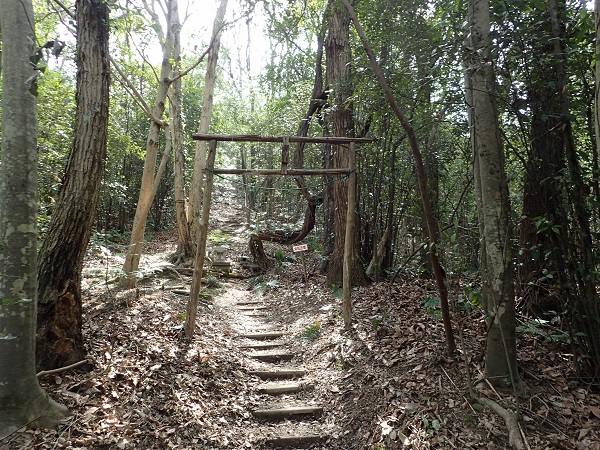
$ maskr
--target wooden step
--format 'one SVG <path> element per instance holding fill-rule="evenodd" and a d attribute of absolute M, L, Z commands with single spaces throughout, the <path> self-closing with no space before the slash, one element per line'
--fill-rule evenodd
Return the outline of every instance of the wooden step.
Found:
<path fill-rule="evenodd" d="M 242 306 L 259 305 L 263 305 L 263 302 L 261 301 L 253 300 L 251 301 L 241 301 L 236 303 L 237 306 Z"/>
<path fill-rule="evenodd" d="M 243 344 L 238 347 L 241 349 L 247 349 L 260 350 L 271 349 L 283 346 L 286 343 L 282 342 L 274 342 L 270 341 L 272 342 L 252 342 L 247 344 Z"/>
<path fill-rule="evenodd" d="M 265 370 L 258 370 L 248 371 L 248 374 L 256 376 L 262 379 L 271 379 L 294 378 L 301 377 L 305 375 L 308 371 L 301 369 L 283 369 L 281 370 L 271 370 L 273 371 Z"/>
<path fill-rule="evenodd" d="M 244 334 L 240 335 L 240 337 L 245 338 L 259 340 L 266 340 L 279 338 L 284 336 L 284 332 L 269 331 L 267 332 L 260 332 Z"/>
<path fill-rule="evenodd" d="M 264 362 L 275 363 L 283 361 L 289 361 L 294 358 L 295 354 L 286 352 L 272 353 L 254 353 L 247 355 L 250 357 L 257 360 Z"/>
<path fill-rule="evenodd" d="M 265 313 L 255 312 L 257 313 L 245 313 L 244 311 L 244 315 L 247 317 L 258 317 L 263 318 L 267 317 L 267 314 Z"/>
<path fill-rule="evenodd" d="M 295 406 L 293 407 L 267 409 L 261 409 L 253 411 L 252 414 L 257 418 L 269 420 L 281 420 L 295 417 L 311 415 L 314 416 L 323 414 L 323 407 L 305 406 Z"/>
<path fill-rule="evenodd" d="M 264 444 L 270 447 L 283 448 L 299 448 L 303 449 L 312 447 L 313 445 L 325 442 L 330 436 L 325 435 L 310 434 L 312 435 L 284 435 L 267 438 L 264 442 Z"/>
<path fill-rule="evenodd" d="M 290 382 L 272 382 L 270 383 L 265 383 L 257 387 L 257 390 L 261 393 L 269 395 L 277 395 L 282 394 L 293 393 L 312 388 L 312 386 L 306 383 Z"/>
<path fill-rule="evenodd" d="M 237 308 L 240 311 L 252 311 L 267 310 L 271 308 L 267 306 L 261 306 L 255 305 L 257 306 L 241 306 Z"/>

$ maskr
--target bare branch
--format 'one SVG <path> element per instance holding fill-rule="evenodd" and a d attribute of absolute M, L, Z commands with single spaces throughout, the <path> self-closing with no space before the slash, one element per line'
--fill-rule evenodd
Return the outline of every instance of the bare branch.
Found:
<path fill-rule="evenodd" d="M 64 367 L 56 368 L 58 369 L 47 370 L 41 371 L 37 373 L 37 377 L 40 377 L 46 375 L 58 373 L 70 370 L 81 366 L 90 362 L 86 359 Z"/>
<path fill-rule="evenodd" d="M 138 91 L 133 84 L 125 74 L 116 61 L 109 55 L 109 60 L 118 73 L 122 82 L 130 94 L 133 98 L 138 104 L 147 116 L 153 121 L 163 127 L 168 126 L 167 122 L 164 121 L 154 116 L 149 106 Z"/>

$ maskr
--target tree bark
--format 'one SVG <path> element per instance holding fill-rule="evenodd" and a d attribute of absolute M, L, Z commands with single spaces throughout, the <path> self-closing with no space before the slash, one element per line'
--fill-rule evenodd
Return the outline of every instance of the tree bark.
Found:
<path fill-rule="evenodd" d="M 600 0 L 595 0 L 595 75 L 595 86 L 594 93 L 595 91 L 594 104 L 595 110 L 594 115 L 595 121 L 595 146 L 596 158 L 598 158 L 600 151 Z M 596 192 L 597 199 L 600 199 L 600 192 Z"/>
<path fill-rule="evenodd" d="M 227 6 L 228 0 L 221 0 L 219 7 L 216 14 L 213 26 L 211 46 L 208 56 L 202 107 L 198 128 L 198 133 L 203 134 L 208 133 L 212 113 L 214 89 L 215 85 L 217 64 L 221 38 Z M 206 154 L 207 148 L 206 141 L 201 140 L 196 142 L 196 148 L 192 178 L 190 185 L 189 216 L 188 219 L 191 232 L 194 240 L 198 240 L 199 222 L 199 217 L 201 210 L 203 172 L 206 164 Z"/>
<path fill-rule="evenodd" d="M 199 225 L 199 232 L 193 271 L 192 283 L 190 289 L 190 296 L 188 300 L 186 311 L 186 321 L 184 327 L 186 336 L 191 339 L 195 333 L 197 309 L 201 287 L 201 281 L 203 273 L 203 268 L 205 259 L 208 230 L 213 183 L 213 175 L 212 171 L 206 171 L 206 185 L 203 193 L 202 216 Z M 217 141 L 211 141 L 207 157 L 207 168 L 213 169 L 216 155 L 217 145 Z"/>
<path fill-rule="evenodd" d="M 351 52 L 349 36 L 350 17 L 338 0 L 334 0 L 331 6 L 329 25 L 329 30 L 326 40 L 326 73 L 327 83 L 331 90 L 329 98 L 332 106 L 327 117 L 332 132 L 335 136 L 346 137 L 354 137 L 354 130 L 353 107 L 350 99 L 353 93 L 351 78 Z M 336 180 L 333 186 L 333 210 L 334 224 L 333 251 L 330 258 L 327 274 L 328 283 L 341 285 L 342 281 L 344 247 L 346 224 L 346 213 L 348 202 L 348 180 Z M 352 245 L 353 252 L 351 272 L 353 283 L 360 285 L 366 282 L 364 269 L 356 256 L 357 245 Z M 349 163 L 349 152 L 347 148 L 340 145 L 333 145 L 333 168 L 347 168 Z"/>
<path fill-rule="evenodd" d="M 562 123 L 563 104 L 558 100 L 561 96 L 559 84 L 549 80 L 557 80 L 564 55 L 555 53 L 553 44 L 550 12 L 547 7 L 537 10 L 535 32 L 531 39 L 534 55 L 533 70 L 527 81 L 528 103 L 531 110 L 530 148 L 526 165 L 526 178 L 523 190 L 523 203 L 517 285 L 519 296 L 523 298 L 523 306 L 537 314 L 561 310 L 560 285 L 567 285 L 565 259 L 568 250 L 562 245 L 568 241 L 568 220 L 564 205 L 564 196 L 561 190 L 565 184 L 561 182 L 565 173 L 565 138 Z M 537 21 L 540 16 L 544 20 Z"/>
<path fill-rule="evenodd" d="M 39 291 L 37 345 L 37 369 L 51 369 L 74 363 L 84 358 L 84 351 L 82 331 L 82 308 L 81 277 L 84 256 L 89 242 L 98 202 L 100 187 L 105 165 L 108 127 L 110 77 L 109 52 L 109 12 L 106 4 L 98 0 L 80 0 L 76 3 L 77 35 L 77 107 L 74 139 L 61 190 L 46 234 L 39 253 Z"/>
<path fill-rule="evenodd" d="M 143 247 L 143 240 L 148 216 L 161 175 L 160 170 L 155 174 L 160 134 L 162 124 L 154 120 L 150 122 L 146 146 L 146 151 L 139 197 L 131 233 L 130 241 L 123 268 L 124 276 L 121 281 L 121 287 L 126 288 L 133 288 L 137 281 L 136 273 L 138 269 Z M 167 5 L 167 26 L 164 43 L 162 45 L 163 56 L 158 87 L 155 101 L 152 111 L 152 117 L 161 118 L 165 110 L 167 95 L 172 79 L 172 62 L 174 46 L 174 28 L 179 22 L 177 0 L 168 0 Z M 158 30 L 161 23 L 156 14 L 153 19 Z"/>
<path fill-rule="evenodd" d="M 190 228 L 187 216 L 187 211 L 185 189 L 185 179 L 184 175 L 185 167 L 184 142 L 182 116 L 182 92 L 181 79 L 179 75 L 181 64 L 180 35 L 180 25 L 174 31 L 174 56 L 175 68 L 173 74 L 174 81 L 171 86 L 169 98 L 169 103 L 171 122 L 171 129 L 172 149 L 174 156 L 174 186 L 175 208 L 177 232 L 177 247 L 175 259 L 182 262 L 192 257 L 194 253 L 194 247 L 192 241 Z"/>
<path fill-rule="evenodd" d="M 590 225 L 590 216 L 587 207 L 582 171 L 572 129 L 567 74 L 564 23 L 565 5 L 553 0 L 549 0 L 548 6 L 552 33 L 553 52 L 556 61 L 557 75 L 556 81 L 559 93 L 558 102 L 562 108 L 560 129 L 564 132 L 565 154 L 571 187 L 569 191 L 573 212 L 572 229 L 568 247 L 573 249 L 569 259 L 570 267 L 568 271 L 573 280 L 567 288 L 569 299 L 569 320 L 574 341 L 579 345 L 574 359 L 581 375 L 591 384 L 600 385 L 600 322 L 600 307 L 596 288 L 597 278 L 594 251 Z"/>
<path fill-rule="evenodd" d="M 31 1 L 0 0 L 0 28 L 2 32 L 2 53 L 3 65 L 11 70 L 2 72 L 2 131 L 0 177 L 0 274 L 0 441 L 23 426 L 38 427 L 53 427 L 68 414 L 66 408 L 54 402 L 39 386 L 35 366 L 35 338 L 37 291 L 37 209 L 38 203 L 37 162 L 37 72 L 30 59 L 36 56 L 33 7 Z"/>
<path fill-rule="evenodd" d="M 485 357 L 485 373 L 493 384 L 520 389 L 521 383 L 517 368 L 516 329 L 511 246 L 509 233 L 508 218 L 510 208 L 502 145 L 499 128 L 497 108 L 495 101 L 495 83 L 491 52 L 489 0 L 469 0 L 468 16 L 470 34 L 467 46 L 467 73 L 470 91 L 465 94 L 471 101 L 471 127 L 475 153 L 474 158 L 475 162 L 476 194 L 479 211 L 482 249 L 481 264 L 482 289 L 487 328 L 487 337 Z"/>

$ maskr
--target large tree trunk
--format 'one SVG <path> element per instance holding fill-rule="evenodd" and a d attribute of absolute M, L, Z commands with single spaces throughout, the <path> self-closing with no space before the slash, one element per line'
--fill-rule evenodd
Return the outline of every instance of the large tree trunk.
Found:
<path fill-rule="evenodd" d="M 36 56 L 33 7 L 30 0 L 0 0 L 0 28 L 2 32 L 2 58 L 4 67 L 10 67 L 10 71 L 3 72 L 2 97 L 2 132 L 0 177 L 0 293 L 0 440 L 23 426 L 42 427 L 53 427 L 68 414 L 66 409 L 52 401 L 39 385 L 35 368 L 35 335 L 37 292 L 37 127 L 37 72 L 31 63 L 31 57 Z"/>
<path fill-rule="evenodd" d="M 327 119 L 330 125 L 333 135 L 339 137 L 354 137 L 354 124 L 352 104 L 350 100 L 353 93 L 351 78 L 351 51 L 349 37 L 350 18 L 347 12 L 339 1 L 334 1 L 331 7 L 329 26 L 329 31 L 326 41 L 326 67 L 327 83 L 331 89 L 330 100 L 332 107 Z M 348 193 L 347 180 L 338 180 L 333 185 L 333 211 L 334 223 L 333 252 L 330 258 L 327 274 L 328 283 L 341 285 L 346 223 L 346 213 L 348 202 Z M 339 145 L 333 145 L 333 168 L 347 168 L 349 163 L 349 150 Z M 352 260 L 351 275 L 354 284 L 364 284 L 366 280 L 363 268 L 356 256 L 357 245 L 353 245 L 354 256 Z"/>
<path fill-rule="evenodd" d="M 600 385 L 600 308 L 596 286 L 597 277 L 590 225 L 590 217 L 586 202 L 583 178 L 571 125 L 571 117 L 567 82 L 565 34 L 564 27 L 565 5 L 553 0 L 548 1 L 549 18 L 552 28 L 553 56 L 556 62 L 556 83 L 559 94 L 557 100 L 561 107 L 560 115 L 561 121 L 560 128 L 563 132 L 564 150 L 569 176 L 569 182 L 571 187 L 568 191 L 571 201 L 573 218 L 568 247 L 571 251 L 568 260 L 569 266 L 568 273 L 572 280 L 566 287 L 569 318 L 573 340 L 579 345 L 574 358 L 581 375 L 591 384 Z"/>
<path fill-rule="evenodd" d="M 110 83 L 108 6 L 99 0 L 81 0 L 76 3 L 76 16 L 78 25 L 77 44 L 77 108 L 74 140 L 62 187 L 46 234 L 39 255 L 39 293 L 37 347 L 37 368 L 50 369 L 71 364 L 83 359 L 81 277 L 83 261 L 92 230 L 105 163 L 108 128 L 109 95 Z"/>
<path fill-rule="evenodd" d="M 222 0 L 216 14 L 213 26 L 211 46 L 208 56 L 203 99 L 201 114 L 198 127 L 198 133 L 203 134 L 208 134 L 212 113 L 213 99 L 220 42 L 228 0 Z M 190 185 L 190 192 L 189 213 L 188 220 L 193 239 L 198 240 L 199 220 L 201 209 L 203 172 L 206 164 L 207 141 L 196 141 L 196 149 L 192 179 Z"/>
<path fill-rule="evenodd" d="M 559 100 L 561 86 L 549 80 L 557 80 L 563 54 L 554 54 L 553 41 L 547 37 L 553 33 L 548 8 L 537 11 L 536 18 L 543 17 L 536 25 L 536 35 L 532 44 L 535 57 L 533 64 L 535 71 L 529 76 L 527 89 L 529 104 L 531 111 L 531 133 L 529 153 L 526 165 L 526 177 L 523 195 L 523 220 L 521 226 L 518 278 L 518 290 L 526 308 L 538 313 L 560 310 L 560 299 L 559 286 L 566 283 L 566 269 L 565 264 L 566 250 L 562 245 L 568 241 L 568 220 L 564 206 L 561 180 L 565 169 L 562 106 Z"/>
<path fill-rule="evenodd" d="M 156 119 L 151 120 L 146 145 L 146 151 L 139 197 L 130 238 L 130 242 L 123 267 L 124 277 L 121 281 L 122 288 L 131 288 L 135 286 L 137 279 L 136 275 L 143 249 L 143 240 L 148 216 L 162 173 L 160 169 L 155 174 L 159 143 L 160 131 L 164 124 L 159 121 L 165 110 L 167 95 L 172 79 L 172 62 L 174 47 L 174 28 L 179 26 L 177 0 L 168 0 L 167 5 L 167 27 L 162 46 L 163 56 L 158 87 L 152 112 L 152 116 Z M 155 14 L 153 18 L 157 30 L 160 30 L 160 20 Z"/>
<path fill-rule="evenodd" d="M 468 20 L 470 31 L 467 59 L 468 90 L 466 94 L 471 103 L 471 126 L 474 143 L 474 175 L 476 179 L 476 194 L 480 220 L 482 254 L 480 271 L 483 285 L 482 291 L 487 325 L 487 337 L 485 357 L 485 373 L 493 384 L 520 388 L 520 379 L 517 368 L 516 333 L 511 244 L 508 223 L 509 206 L 508 187 L 504 166 L 504 159 L 495 100 L 495 83 L 491 53 L 489 0 L 469 0 Z"/>

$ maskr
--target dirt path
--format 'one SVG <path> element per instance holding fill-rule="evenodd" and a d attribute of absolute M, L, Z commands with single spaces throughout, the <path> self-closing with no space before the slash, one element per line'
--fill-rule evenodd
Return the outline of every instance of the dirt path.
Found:
<path fill-rule="evenodd" d="M 325 444 L 332 434 L 332 427 L 323 416 L 325 408 L 320 403 L 315 385 L 321 381 L 310 375 L 310 370 L 305 365 L 301 344 L 302 336 L 298 336 L 295 327 L 277 320 L 274 310 L 278 305 L 273 299 L 265 298 L 255 299 L 247 289 L 240 289 L 240 283 L 230 283 L 227 296 L 222 297 L 215 303 L 228 319 L 238 347 L 244 351 L 248 376 L 262 381 L 255 386 L 256 396 L 253 403 L 248 406 L 254 420 L 247 428 L 249 434 L 254 437 L 253 446 L 271 448 L 307 448 Z"/>

